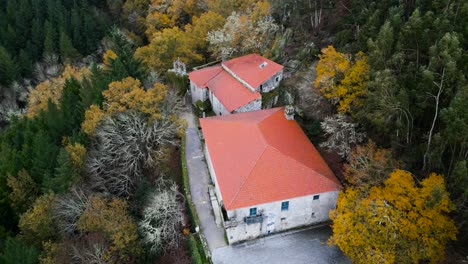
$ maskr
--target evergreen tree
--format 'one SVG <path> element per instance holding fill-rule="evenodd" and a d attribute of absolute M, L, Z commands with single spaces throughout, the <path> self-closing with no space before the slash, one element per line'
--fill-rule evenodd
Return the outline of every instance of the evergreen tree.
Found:
<path fill-rule="evenodd" d="M 8 51 L 2 46 L 0 46 L 0 84 L 9 84 L 20 76 L 20 69 Z"/>
<path fill-rule="evenodd" d="M 66 33 L 62 30 L 60 34 L 59 49 L 60 47 L 60 54 L 62 61 L 67 61 L 68 59 L 73 60 L 79 57 L 79 55 L 78 51 L 74 48 L 71 40 Z"/>
<path fill-rule="evenodd" d="M 47 19 L 44 25 L 45 38 L 44 41 L 44 53 L 45 55 L 49 54 L 55 54 L 57 50 L 56 47 L 56 39 L 57 41 L 56 35 L 56 31 L 53 25 Z"/>
<path fill-rule="evenodd" d="M 26 264 L 34 264 L 38 263 L 38 259 L 40 254 L 40 252 L 36 247 L 28 245 L 15 238 L 8 237 L 5 242 L 3 253 L 0 254 L 0 263 L 7 264 L 19 264 L 17 263 Z"/>
<path fill-rule="evenodd" d="M 71 135 L 79 130 L 80 126 L 84 119 L 84 110 L 81 99 L 80 95 L 81 85 L 76 79 L 72 78 L 67 80 L 63 88 L 62 96 L 60 104 L 61 104 L 60 110 L 62 117 L 65 135 Z"/>

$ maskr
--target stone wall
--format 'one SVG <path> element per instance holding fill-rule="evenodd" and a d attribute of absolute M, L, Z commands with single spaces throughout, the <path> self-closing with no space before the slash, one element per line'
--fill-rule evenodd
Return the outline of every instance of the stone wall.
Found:
<path fill-rule="evenodd" d="M 264 93 L 269 92 L 279 86 L 280 81 L 282 80 L 283 74 L 283 70 L 281 70 L 259 86 L 255 88 L 255 90 Z"/>
<path fill-rule="evenodd" d="M 219 116 L 220 115 L 226 115 L 231 114 L 218 99 L 210 90 L 209 92 L 209 98 L 211 102 L 212 106 L 212 109 L 215 114 Z"/>
<path fill-rule="evenodd" d="M 227 211 L 229 221 L 224 223 L 228 239 L 230 244 L 255 238 L 264 235 L 303 226 L 324 222 L 329 220 L 329 210 L 335 208 L 338 191 L 331 191 L 333 192 L 322 193 L 296 198 L 280 201 Z M 257 207 L 257 215 L 262 215 L 262 222 L 247 224 L 243 219 L 248 216 L 252 207 Z M 289 208 L 285 211 L 281 211 L 281 204 L 285 201 L 289 201 Z M 314 195 L 319 195 L 319 199 L 314 201 Z"/>
<path fill-rule="evenodd" d="M 262 105 L 262 101 L 261 96 L 260 98 L 253 101 L 237 109 L 232 112 L 233 114 L 236 113 L 247 112 L 261 110 Z"/>
<path fill-rule="evenodd" d="M 206 88 L 199 88 L 196 84 L 191 81 L 190 82 L 190 90 L 192 98 L 192 104 L 196 105 L 195 104 L 198 100 L 203 101 L 207 100 L 208 98 L 208 89 Z"/>

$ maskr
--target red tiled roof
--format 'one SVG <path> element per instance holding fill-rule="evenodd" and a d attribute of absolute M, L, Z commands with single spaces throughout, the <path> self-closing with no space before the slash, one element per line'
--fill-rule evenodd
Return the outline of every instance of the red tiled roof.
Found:
<path fill-rule="evenodd" d="M 260 92 L 253 92 L 244 86 L 228 73 L 225 71 L 221 71 L 215 76 L 209 80 L 206 84 L 209 90 L 213 92 L 213 93 L 229 112 L 233 111 L 240 107 L 245 105 L 256 99 L 261 98 Z"/>
<path fill-rule="evenodd" d="M 189 79 L 193 82 L 200 88 L 206 88 L 206 83 L 211 79 L 214 77 L 223 70 L 221 66 L 212 66 L 214 67 L 209 67 L 194 71 L 190 72 L 189 75 Z"/>
<path fill-rule="evenodd" d="M 231 60 L 221 63 L 241 79 L 247 83 L 253 88 L 257 87 L 270 78 L 275 74 L 284 68 L 283 66 L 265 58 L 257 54 L 251 54 L 236 58 Z M 263 68 L 259 66 L 263 64 L 261 63 L 266 63 Z"/>
<path fill-rule="evenodd" d="M 206 143 L 214 169 L 221 194 L 226 210 L 230 210 L 298 197 L 341 189 L 341 185 L 319 153 L 306 136 L 295 120 L 287 120 L 284 116 L 284 108 L 270 109 L 202 119 L 200 121 Z"/>

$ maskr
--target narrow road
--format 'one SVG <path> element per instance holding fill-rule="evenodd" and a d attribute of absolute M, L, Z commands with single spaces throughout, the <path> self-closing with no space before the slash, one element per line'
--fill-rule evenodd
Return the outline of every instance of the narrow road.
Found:
<path fill-rule="evenodd" d="M 211 183 L 209 172 L 204 159 L 204 155 L 198 132 L 197 124 L 195 120 L 195 117 L 192 112 L 186 112 L 182 114 L 182 118 L 186 120 L 188 126 L 186 130 L 186 145 L 185 147 L 187 168 L 191 194 L 200 222 L 200 228 L 207 242 L 210 252 L 212 252 L 217 248 L 223 247 L 227 245 L 224 238 L 224 230 L 216 225 L 210 200 L 208 187 Z"/>
<path fill-rule="evenodd" d="M 212 254 L 212 261 L 216 264 L 282 264 L 286 263 L 291 264 L 351 264 L 351 261 L 335 246 L 328 246 L 327 242 L 332 232 L 330 227 L 326 226 L 277 234 L 238 244 L 216 249 Z"/>

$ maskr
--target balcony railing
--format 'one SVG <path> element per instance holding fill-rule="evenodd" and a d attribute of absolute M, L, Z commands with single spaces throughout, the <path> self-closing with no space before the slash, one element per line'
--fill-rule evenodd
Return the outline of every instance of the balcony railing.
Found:
<path fill-rule="evenodd" d="M 244 222 L 247 224 L 261 223 L 262 222 L 264 218 L 263 214 L 258 214 L 260 215 L 250 216 L 244 217 Z"/>

